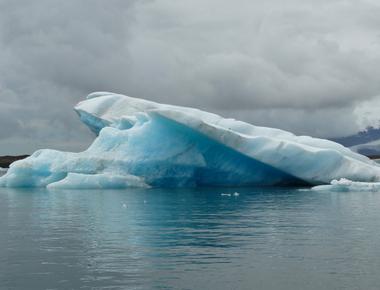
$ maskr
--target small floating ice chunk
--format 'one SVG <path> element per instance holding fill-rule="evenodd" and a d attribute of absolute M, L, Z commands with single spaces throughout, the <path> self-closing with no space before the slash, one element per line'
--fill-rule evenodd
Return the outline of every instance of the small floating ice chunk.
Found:
<path fill-rule="evenodd" d="M 380 182 L 358 182 L 350 180 L 345 178 L 341 178 L 340 180 L 333 180 L 330 185 L 323 185 L 312 187 L 312 190 L 317 191 L 328 191 L 341 192 L 354 191 L 365 192 L 363 191 L 372 192 L 380 192 Z"/>
<path fill-rule="evenodd" d="M 221 196 L 226 196 L 230 197 L 232 195 L 229 193 L 221 193 Z"/>
<path fill-rule="evenodd" d="M 237 192 L 234 192 L 233 196 L 237 197 L 237 196 L 241 195 Z"/>

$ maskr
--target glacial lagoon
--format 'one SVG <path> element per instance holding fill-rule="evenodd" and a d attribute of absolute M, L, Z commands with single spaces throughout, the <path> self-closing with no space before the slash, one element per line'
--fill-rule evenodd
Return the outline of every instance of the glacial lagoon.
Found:
<path fill-rule="evenodd" d="M 169 189 L 81 190 L 15 189 L 0 188 L 0 289 L 141 289 L 380 289 L 380 193 L 370 192 L 319 192 L 295 188 L 223 188 Z"/>

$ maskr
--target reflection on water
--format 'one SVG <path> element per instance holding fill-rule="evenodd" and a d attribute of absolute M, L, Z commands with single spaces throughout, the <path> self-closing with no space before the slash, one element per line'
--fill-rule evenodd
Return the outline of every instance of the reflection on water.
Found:
<path fill-rule="evenodd" d="M 139 189 L 118 191 L 104 190 L 61 191 L 0 189 L 0 289 L 70 289 L 104 287 L 115 289 L 345 289 L 380 289 L 380 232 L 380 193 L 317 193 L 306 190 L 286 189 L 211 189 Z M 236 191 L 240 192 L 239 196 L 232 195 Z"/>

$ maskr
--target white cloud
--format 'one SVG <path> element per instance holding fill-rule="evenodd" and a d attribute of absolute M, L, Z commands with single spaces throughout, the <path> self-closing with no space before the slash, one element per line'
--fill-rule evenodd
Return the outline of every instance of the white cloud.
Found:
<path fill-rule="evenodd" d="M 237 1 L 215 0 L 170 1 L 166 0 L 147 1 L 57 0 L 16 1 L 0 0 L 0 117 L 2 124 L 0 131 L 0 154 L 5 154 L 13 147 L 10 140 L 40 139 L 35 143 L 27 142 L 17 150 L 31 151 L 42 146 L 77 149 L 85 147 L 91 137 L 72 112 L 72 107 L 83 95 L 96 90 L 108 90 L 159 101 L 198 107 L 264 125 L 284 128 L 296 133 L 323 136 L 339 136 L 352 133 L 366 125 L 378 124 L 376 113 L 380 103 L 375 100 L 380 94 L 380 4 L 376 1 L 316 1 L 306 0 L 276 1 L 241 0 Z"/>

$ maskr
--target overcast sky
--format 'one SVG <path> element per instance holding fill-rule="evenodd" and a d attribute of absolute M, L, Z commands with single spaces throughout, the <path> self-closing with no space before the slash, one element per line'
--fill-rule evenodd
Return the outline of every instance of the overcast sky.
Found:
<path fill-rule="evenodd" d="M 368 125 L 379 125 L 380 114 L 380 2 L 367 0 L 338 1 L 330 0 L 159 0 L 155 1 L 99 0 L 0 0 L 0 155 L 29 153 L 39 148 L 52 148 L 81 151 L 94 137 L 80 122 L 71 108 L 89 93 L 95 91 L 110 91 L 167 103 L 197 107 L 260 125 L 277 127 L 297 133 L 324 137 L 349 135 Z"/>

